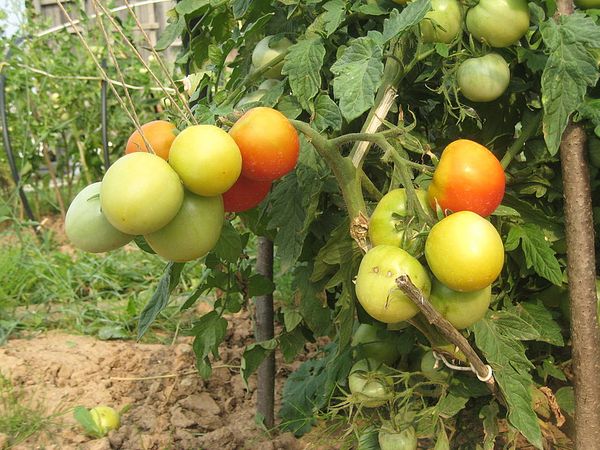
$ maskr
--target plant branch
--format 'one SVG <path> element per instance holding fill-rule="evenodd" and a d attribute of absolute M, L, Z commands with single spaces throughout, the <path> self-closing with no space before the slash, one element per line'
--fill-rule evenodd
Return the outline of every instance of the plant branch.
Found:
<path fill-rule="evenodd" d="M 530 138 L 536 134 L 542 119 L 542 112 L 540 111 L 534 113 L 528 111 L 524 114 L 522 122 L 524 125 L 518 138 L 513 143 L 506 152 L 501 161 L 502 168 L 506 169 L 515 156 L 522 150 L 523 146 Z"/>

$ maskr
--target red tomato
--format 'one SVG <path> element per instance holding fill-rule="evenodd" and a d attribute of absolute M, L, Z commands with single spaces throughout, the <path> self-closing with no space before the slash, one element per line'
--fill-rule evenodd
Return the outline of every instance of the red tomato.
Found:
<path fill-rule="evenodd" d="M 228 191 L 223 194 L 224 207 L 226 212 L 240 212 L 248 210 L 256 206 L 266 197 L 270 190 L 272 183 L 271 181 L 256 181 L 240 176 L 234 185 Z"/>
<path fill-rule="evenodd" d="M 438 203 L 444 211 L 449 210 L 454 212 L 463 211 L 472 211 L 484 217 L 489 216 L 500 204 L 503 198 L 505 189 L 505 176 L 502 166 L 494 154 L 482 145 L 470 140 L 461 139 L 451 143 L 444 149 L 428 190 L 428 200 L 434 210 Z"/>
<path fill-rule="evenodd" d="M 242 155 L 242 175 L 250 179 L 258 181 L 272 181 L 281 177 L 294 169 L 299 155 L 299 139 L 296 130 L 285 116 L 278 111 L 267 107 L 257 107 L 249 110 L 236 122 L 229 132 L 239 148 Z"/>

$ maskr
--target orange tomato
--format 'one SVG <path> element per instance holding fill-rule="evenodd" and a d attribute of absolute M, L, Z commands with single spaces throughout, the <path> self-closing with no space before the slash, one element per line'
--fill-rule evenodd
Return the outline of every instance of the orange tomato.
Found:
<path fill-rule="evenodd" d="M 135 152 L 150 152 L 144 139 L 150 144 L 153 152 L 164 160 L 168 160 L 169 153 L 171 145 L 176 136 L 174 133 L 175 125 L 169 122 L 162 120 L 156 120 L 145 124 L 140 127 L 142 134 L 137 130 L 130 136 L 127 142 L 125 153 L 127 154 Z"/>

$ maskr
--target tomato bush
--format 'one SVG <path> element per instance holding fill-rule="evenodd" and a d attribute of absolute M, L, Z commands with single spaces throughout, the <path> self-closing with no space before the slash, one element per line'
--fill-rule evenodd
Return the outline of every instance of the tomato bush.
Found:
<path fill-rule="evenodd" d="M 498 99 L 505 91 L 509 85 L 510 77 L 510 72 L 509 67 L 503 57 L 495 53 L 491 53 L 478 58 L 469 58 L 462 62 L 458 68 L 457 75 L 457 82 L 461 93 L 468 99 L 474 102 L 488 102 Z"/>
<path fill-rule="evenodd" d="M 257 107 L 248 111 L 234 124 L 229 133 L 239 147 L 242 157 L 242 174 L 247 178 L 258 181 L 272 181 L 281 177 L 292 170 L 295 166 L 299 156 L 299 138 L 295 129 L 283 114 L 271 108 Z"/>
<path fill-rule="evenodd" d="M 425 253 L 428 265 L 435 277 L 445 285 L 455 291 L 466 292 L 478 291 L 487 287 L 500 275 L 504 262 L 504 248 L 502 240 L 496 229 L 489 221 L 470 211 L 461 211 L 450 215 L 433 226 L 427 238 L 425 246 Z"/>
<path fill-rule="evenodd" d="M 175 217 L 182 203 L 184 192 L 179 177 L 166 161 L 155 155 L 143 152 L 134 152 L 120 158 L 110 167 L 103 178 L 100 191 L 100 199 L 102 212 L 110 223 L 116 228 L 124 233 L 135 235 L 142 235 L 154 232 L 166 225 Z"/>
<path fill-rule="evenodd" d="M 87 252 L 98 253 L 113 250 L 126 244 L 132 240 L 133 236 L 122 232 L 118 230 L 110 224 L 101 211 L 99 195 L 101 182 L 97 182 L 89 185 L 79 192 L 70 205 L 65 218 L 65 232 L 70 242 L 76 247 Z"/>
<path fill-rule="evenodd" d="M 467 11 L 466 18 L 466 26 L 468 31 L 477 39 L 493 47 L 506 47 L 514 44 L 522 37 L 526 34 L 529 28 L 530 18 L 529 8 L 526 0 L 481 0 L 474 6 Z"/>
<path fill-rule="evenodd" d="M 429 277 L 420 262 L 408 253 L 400 248 L 387 245 L 379 245 L 368 251 L 361 261 L 356 281 L 356 296 L 366 312 L 374 318 L 385 323 L 395 323 L 410 319 L 420 310 L 396 285 L 396 278 L 403 274 L 407 274 L 413 282 L 425 295 L 429 295 L 431 284 Z"/>
<path fill-rule="evenodd" d="M 432 209 L 439 205 L 444 211 L 449 210 L 454 212 L 463 211 L 471 211 L 485 217 L 490 215 L 500 204 L 503 198 L 505 190 L 505 176 L 504 171 L 500 163 L 493 153 L 483 146 L 473 141 L 461 139 L 449 144 L 444 150 L 441 157 L 428 190 L 428 196 Z"/>

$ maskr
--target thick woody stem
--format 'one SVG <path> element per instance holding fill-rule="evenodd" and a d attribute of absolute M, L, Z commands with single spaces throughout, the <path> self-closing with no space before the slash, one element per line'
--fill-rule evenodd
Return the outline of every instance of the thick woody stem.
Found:
<path fill-rule="evenodd" d="M 396 283 L 399 289 L 419 308 L 430 324 L 434 325 L 446 339 L 448 341 L 456 346 L 465 356 L 476 372 L 480 379 L 486 379 L 489 374 L 490 367 L 483 362 L 463 335 L 454 328 L 431 304 L 425 297 L 421 291 L 413 284 L 408 275 L 404 274 L 396 278 Z M 493 394 L 497 391 L 494 378 L 490 377 L 486 382 Z"/>

